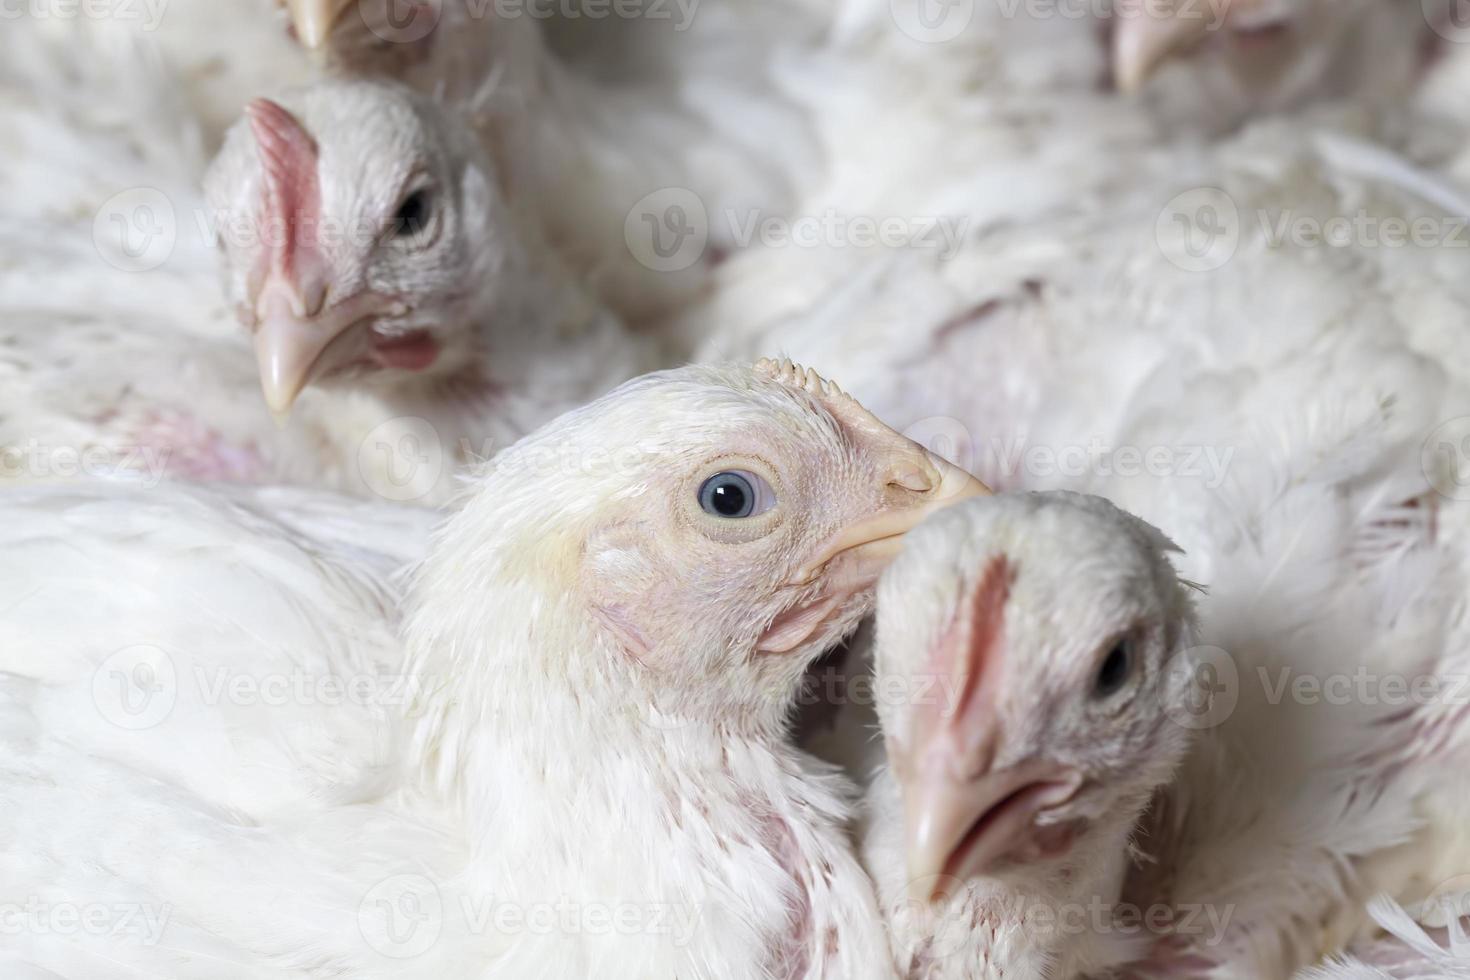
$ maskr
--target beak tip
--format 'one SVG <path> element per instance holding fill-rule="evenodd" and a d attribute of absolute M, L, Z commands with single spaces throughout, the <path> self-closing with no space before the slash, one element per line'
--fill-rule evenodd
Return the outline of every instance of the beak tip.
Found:
<path fill-rule="evenodd" d="M 1121 69 L 1116 72 L 1114 82 L 1116 90 L 1124 96 L 1136 96 L 1142 87 L 1145 78 L 1135 71 L 1127 69 Z"/>
<path fill-rule="evenodd" d="M 336 24 L 351 4 L 350 0 L 285 0 L 297 37 L 302 45 L 310 51 L 317 52 L 323 50 Z"/>
<path fill-rule="evenodd" d="M 273 391 L 267 387 L 264 391 L 265 402 L 271 416 L 278 428 L 284 428 L 291 414 L 296 400 L 295 396 L 279 389 Z"/>
<path fill-rule="evenodd" d="M 923 907 L 931 907 L 939 905 L 949 900 L 959 891 L 961 884 L 957 879 L 934 869 L 933 867 L 911 863 L 909 867 L 909 882 L 906 889 L 909 901 Z"/>
<path fill-rule="evenodd" d="M 1158 59 L 1150 59 L 1135 55 L 1120 55 L 1114 61 L 1114 86 L 1122 95 L 1136 96 L 1154 75 L 1162 62 Z"/>

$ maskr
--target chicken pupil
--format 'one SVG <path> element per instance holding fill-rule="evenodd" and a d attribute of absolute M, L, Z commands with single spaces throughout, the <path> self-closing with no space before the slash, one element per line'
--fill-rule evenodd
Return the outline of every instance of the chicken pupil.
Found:
<path fill-rule="evenodd" d="M 743 478 L 733 473 L 723 473 L 711 478 L 704 486 L 701 493 L 701 503 L 706 511 L 724 517 L 734 518 L 747 516 L 753 508 L 753 490 Z"/>
<path fill-rule="evenodd" d="M 394 223 L 394 233 L 396 237 L 410 237 L 419 234 L 427 226 L 428 214 L 428 195 L 426 191 L 420 190 L 413 193 L 402 202 L 395 216 Z"/>
<path fill-rule="evenodd" d="M 1128 650 L 1125 643 L 1121 642 L 1115 645 L 1103 662 L 1098 673 L 1095 686 L 1095 693 L 1100 697 L 1110 695 L 1119 689 L 1127 678 L 1131 664 Z"/>

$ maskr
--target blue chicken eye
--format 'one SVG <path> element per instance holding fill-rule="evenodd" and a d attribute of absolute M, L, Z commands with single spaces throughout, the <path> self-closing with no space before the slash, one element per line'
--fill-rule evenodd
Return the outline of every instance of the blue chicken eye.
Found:
<path fill-rule="evenodd" d="M 698 498 L 701 509 L 713 516 L 730 519 L 739 519 L 755 516 L 768 510 L 775 504 L 774 492 L 762 478 L 753 473 L 732 470 L 718 473 L 703 482 L 698 491 Z"/>

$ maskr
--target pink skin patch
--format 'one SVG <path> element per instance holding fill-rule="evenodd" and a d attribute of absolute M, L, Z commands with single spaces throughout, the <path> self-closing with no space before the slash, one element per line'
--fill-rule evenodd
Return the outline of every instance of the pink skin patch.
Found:
<path fill-rule="evenodd" d="M 814 939 L 810 890 L 800 870 L 807 868 L 807 862 L 790 828 L 783 818 L 773 813 L 768 813 L 763 820 L 763 843 L 783 868 L 793 869 L 796 891 L 793 904 L 788 907 L 791 930 L 770 952 L 770 975 L 774 977 L 800 977 L 806 975 L 811 958 L 811 947 Z"/>
<path fill-rule="evenodd" d="M 180 413 L 153 414 L 132 434 L 137 444 L 153 450 L 164 460 L 167 473 L 172 477 L 192 480 L 251 483 L 263 481 L 268 475 L 264 461 L 253 444 L 237 445 L 229 442 L 217 431 L 206 426 L 196 418 Z"/>
<path fill-rule="evenodd" d="M 432 366 L 439 354 L 439 345 L 427 330 L 414 330 L 405 334 L 388 337 L 374 336 L 372 344 L 373 359 L 382 367 L 411 371 L 423 371 Z"/>
<path fill-rule="evenodd" d="M 1231 36 L 1236 46 L 1247 50 L 1264 47 L 1288 39 L 1292 33 L 1291 23 L 1284 18 L 1253 24 L 1231 25 Z"/>

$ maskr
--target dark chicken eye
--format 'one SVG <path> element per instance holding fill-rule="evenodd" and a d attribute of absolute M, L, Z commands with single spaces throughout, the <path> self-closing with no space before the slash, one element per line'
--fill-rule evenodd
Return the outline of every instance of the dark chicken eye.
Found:
<path fill-rule="evenodd" d="M 1122 688 L 1129 678 L 1132 666 L 1132 657 L 1130 645 L 1127 641 L 1119 641 L 1104 659 L 1098 670 L 1094 684 L 1093 695 L 1098 698 L 1105 698 L 1115 693 Z"/>
<path fill-rule="evenodd" d="M 698 498 L 701 509 L 710 515 L 722 518 L 737 519 L 753 516 L 770 509 L 775 503 L 774 493 L 766 482 L 757 475 L 744 471 L 724 471 L 709 478 L 699 487 Z"/>
<path fill-rule="evenodd" d="M 431 197 L 428 189 L 420 189 L 410 194 L 400 205 L 393 219 L 392 232 L 394 238 L 410 238 L 421 234 L 428 225 L 431 214 Z"/>

